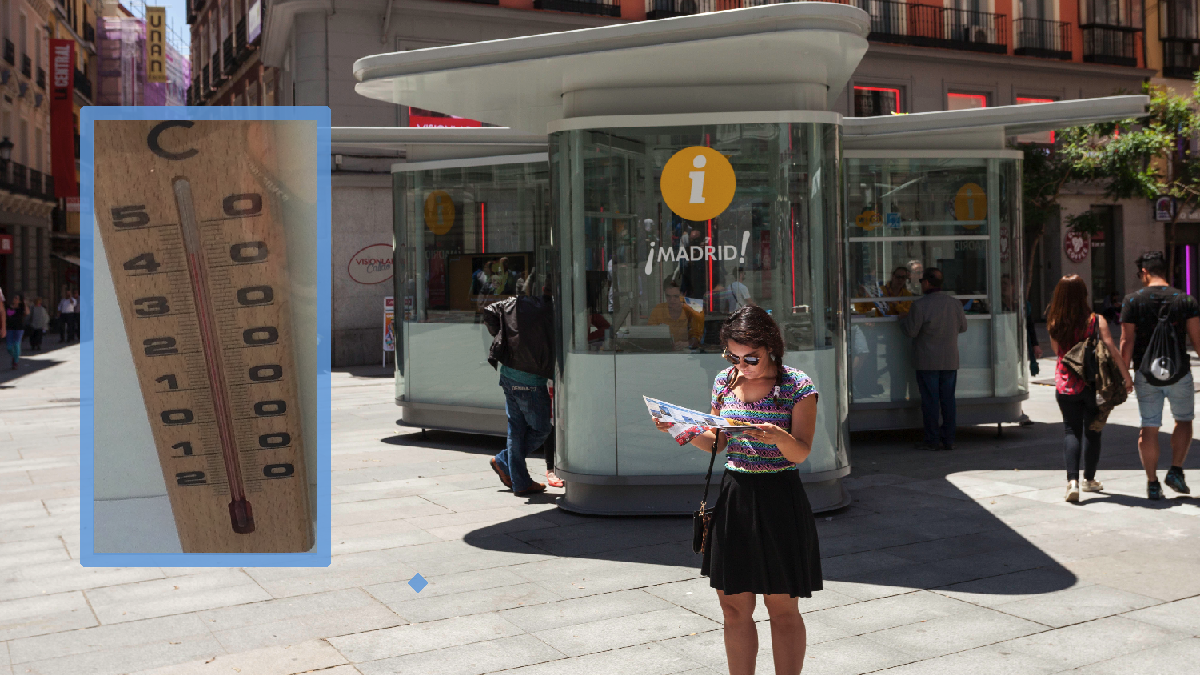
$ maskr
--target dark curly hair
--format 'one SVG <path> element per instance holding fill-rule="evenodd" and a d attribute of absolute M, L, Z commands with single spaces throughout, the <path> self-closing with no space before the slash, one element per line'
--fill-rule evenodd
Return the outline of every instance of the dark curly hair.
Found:
<path fill-rule="evenodd" d="M 777 324 L 762 307 L 751 305 L 737 310 L 724 322 L 720 330 L 720 341 L 724 349 L 730 340 L 756 348 L 766 348 L 771 359 L 776 364 L 776 385 L 782 385 L 784 380 L 783 356 L 785 347 L 781 332 Z M 735 366 L 728 385 L 731 389 L 739 373 Z"/>

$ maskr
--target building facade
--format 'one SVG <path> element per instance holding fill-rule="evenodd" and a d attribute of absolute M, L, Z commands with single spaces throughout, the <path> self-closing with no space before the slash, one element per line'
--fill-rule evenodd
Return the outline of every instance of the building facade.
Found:
<path fill-rule="evenodd" d="M 428 122 L 426 110 L 410 116 L 409 109 L 356 96 L 351 66 L 356 59 L 383 51 L 400 51 L 735 8 L 750 3 L 743 0 L 500 0 L 477 2 L 450 0 L 395 0 L 382 4 L 350 0 L 274 0 L 264 10 L 243 0 L 197 0 L 193 25 L 193 54 L 209 67 L 210 77 L 193 74 L 193 88 L 206 104 L 329 105 L 335 126 L 372 127 L 416 126 Z M 949 0 L 945 1 L 846 0 L 871 14 L 870 48 L 834 109 L 847 117 L 1010 105 L 1140 92 L 1142 83 L 1157 74 L 1146 35 L 1147 13 L 1138 0 Z M 402 153 L 371 155 L 335 148 L 333 206 L 334 364 L 347 365 L 379 362 L 387 284 L 354 278 L 353 263 L 365 249 L 391 243 L 392 208 L 387 169 Z M 1036 267 L 1034 301 L 1048 278 L 1062 269 L 1048 246 Z M 1143 213 L 1117 207 L 1118 231 L 1152 229 Z M 262 20 L 262 37 L 243 40 L 239 25 Z M 1049 142 L 1051 134 L 1045 133 L 1015 140 Z M 221 70 L 220 83 L 210 74 Z M 1104 273 L 1116 280 L 1117 270 Z"/>
<path fill-rule="evenodd" d="M 189 62 L 185 42 L 168 29 L 164 53 L 167 83 L 148 83 L 146 56 L 146 19 L 115 0 L 107 0 L 104 5 L 104 15 L 100 18 L 98 52 L 97 105 L 119 105 L 182 106 L 188 103 L 188 90 L 191 82 Z"/>
<path fill-rule="evenodd" d="M 68 231 L 65 200 L 56 199 L 50 159 L 51 141 L 49 90 L 49 39 L 68 38 L 76 43 L 76 84 L 74 110 L 91 102 L 87 79 L 78 75 L 94 53 L 94 7 L 83 0 L 67 0 L 63 2 L 40 0 L 1 0 L 0 5 L 0 31 L 3 35 L 3 61 L 0 65 L 0 88 L 5 94 L 0 106 L 0 286 L 9 295 L 19 293 L 29 298 L 43 296 L 51 305 L 63 286 L 78 286 L 78 228 L 73 234 Z"/>

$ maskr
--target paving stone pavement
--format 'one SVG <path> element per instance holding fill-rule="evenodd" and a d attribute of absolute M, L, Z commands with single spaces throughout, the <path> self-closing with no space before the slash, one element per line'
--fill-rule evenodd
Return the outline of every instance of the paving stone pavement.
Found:
<path fill-rule="evenodd" d="M 367 368 L 335 372 L 333 380 L 333 562 L 329 568 L 83 568 L 78 565 L 79 347 L 68 346 L 30 357 L 19 372 L 0 372 L 0 674 L 180 674 L 473 675 L 498 672 L 526 675 L 622 673 L 700 675 L 726 672 L 719 606 L 690 549 L 688 518 L 602 518 L 573 515 L 556 509 L 557 490 L 522 500 L 500 486 L 485 460 L 502 446 L 499 439 L 433 432 L 427 438 L 397 425 L 391 380 Z M 962 429 L 954 453 L 914 451 L 912 432 L 854 436 L 851 507 L 818 516 L 826 589 L 801 602 L 810 641 L 805 674 L 1146 674 L 1195 668 L 1200 652 L 1200 504 L 1188 497 L 1148 503 L 1136 455 L 1136 404 L 1120 406 L 1106 428 L 1100 476 L 1107 489 L 1073 505 L 1063 502 L 1061 431 L 1052 387 L 1034 385 L 1026 409 L 1036 425 Z M 772 673 L 769 622 L 760 604 L 758 672 Z M 406 584 L 418 572 L 430 582 L 419 594 Z M 536 477 L 545 465 L 535 456 L 529 466 Z"/>

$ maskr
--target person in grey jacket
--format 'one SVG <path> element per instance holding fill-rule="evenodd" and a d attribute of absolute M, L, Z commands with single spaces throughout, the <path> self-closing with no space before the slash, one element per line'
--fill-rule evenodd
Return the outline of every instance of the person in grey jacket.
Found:
<path fill-rule="evenodd" d="M 914 340 L 916 374 L 920 393 L 924 428 L 924 442 L 917 444 L 917 449 L 934 450 L 952 450 L 956 424 L 955 389 L 959 365 L 958 334 L 967 331 L 967 320 L 961 303 L 951 295 L 941 292 L 943 276 L 939 268 L 926 268 L 920 280 L 923 297 L 913 303 L 911 309 L 900 321 L 902 330 Z M 939 411 L 941 418 L 940 439 L 939 434 Z"/>

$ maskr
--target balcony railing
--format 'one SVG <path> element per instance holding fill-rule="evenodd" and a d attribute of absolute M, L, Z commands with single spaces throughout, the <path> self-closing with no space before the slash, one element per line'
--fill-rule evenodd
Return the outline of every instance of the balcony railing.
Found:
<path fill-rule="evenodd" d="M 235 39 L 236 57 L 240 64 L 250 53 L 250 49 L 247 40 L 247 34 L 246 21 L 244 18 L 237 21 L 235 32 Z"/>
<path fill-rule="evenodd" d="M 92 97 L 92 90 L 91 83 L 83 72 L 75 68 L 74 75 L 74 86 L 76 90 L 86 98 L 90 100 Z"/>
<path fill-rule="evenodd" d="M 19 194 L 29 194 L 28 171 L 26 166 L 13 162 L 12 165 L 13 169 L 12 174 L 12 191 Z"/>
<path fill-rule="evenodd" d="M 37 68 L 37 86 L 44 91 L 46 88 L 46 71 L 42 68 Z"/>
<path fill-rule="evenodd" d="M 1082 35 L 1083 61 L 1087 62 L 1136 67 L 1138 63 L 1138 35 L 1143 29 L 1127 26 L 1089 24 L 1080 26 Z"/>
<path fill-rule="evenodd" d="M 222 63 L 224 72 L 228 75 L 232 76 L 238 64 L 235 59 L 233 40 L 233 36 L 228 34 L 223 41 L 222 54 Z"/>
<path fill-rule="evenodd" d="M 658 19 L 748 7 L 789 2 L 794 0 L 646 0 L 645 6 L 647 19 Z M 820 0 L 837 4 L 855 4 L 847 0 Z"/>
<path fill-rule="evenodd" d="M 212 55 L 211 64 L 212 87 L 215 89 L 219 87 L 226 79 L 222 67 L 220 50 L 219 52 Z"/>
<path fill-rule="evenodd" d="M 593 2 L 589 0 L 534 0 L 534 7 L 538 9 L 549 10 L 614 17 L 620 17 L 620 7 L 619 0 L 600 0 Z"/>
<path fill-rule="evenodd" d="M 29 194 L 34 197 L 43 198 L 45 195 L 43 189 L 43 175 L 40 171 L 29 169 Z"/>
<path fill-rule="evenodd" d="M 993 13 L 899 2 L 892 0 L 858 0 L 854 3 L 871 14 L 871 31 L 867 38 L 876 41 L 911 45 L 997 53 L 1006 53 L 1008 42 L 1008 19 L 1006 15 Z"/>
<path fill-rule="evenodd" d="M 1071 23 L 1031 18 L 1023 18 L 1014 20 L 1015 54 L 1065 60 L 1071 60 Z"/>
<path fill-rule="evenodd" d="M 54 202 L 56 199 L 54 185 L 54 178 L 50 175 L 44 175 L 44 194 L 47 199 Z"/>
<path fill-rule="evenodd" d="M 1162 38 L 1163 56 L 1163 77 L 1178 78 L 1191 80 L 1200 69 L 1200 39 L 1170 38 Z"/>
<path fill-rule="evenodd" d="M 4 60 L 10 65 L 15 65 L 15 44 L 6 38 L 4 41 Z"/>
<path fill-rule="evenodd" d="M 21 73 L 27 78 L 32 78 L 32 61 L 30 57 L 26 55 L 22 55 L 21 68 Z"/>

